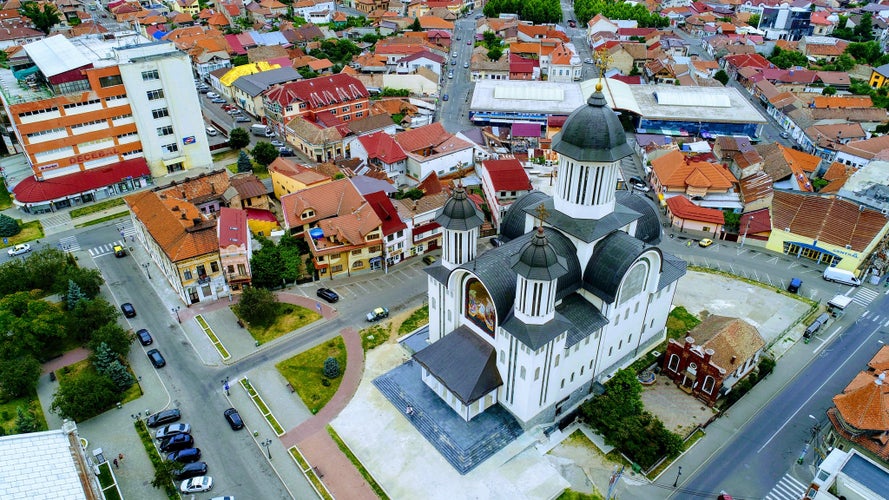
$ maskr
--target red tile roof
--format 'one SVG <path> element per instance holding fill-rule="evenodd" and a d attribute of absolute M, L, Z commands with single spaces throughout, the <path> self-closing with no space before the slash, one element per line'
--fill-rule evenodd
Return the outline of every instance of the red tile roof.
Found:
<path fill-rule="evenodd" d="M 435 123 L 401 132 L 395 135 L 396 142 L 402 147 L 405 152 L 412 152 L 433 147 L 447 140 L 451 135 L 444 128 L 439 121 Z"/>
<path fill-rule="evenodd" d="M 249 230 L 247 222 L 248 218 L 245 210 L 221 207 L 219 211 L 217 229 L 217 237 L 221 248 L 233 245 L 238 246 L 246 245 L 249 237 Z"/>
<path fill-rule="evenodd" d="M 838 198 L 828 198 L 780 191 L 776 191 L 773 198 L 772 211 L 773 227 L 780 229 L 789 228 L 789 232 L 841 247 L 848 245 L 852 251 L 862 252 L 871 244 L 889 220 L 879 212 L 871 209 L 860 210 L 858 205 Z"/>
<path fill-rule="evenodd" d="M 694 204 L 682 195 L 678 195 L 665 199 L 671 213 L 675 216 L 683 219 L 695 221 L 719 224 L 724 224 L 724 213 L 720 210 L 701 207 Z"/>
<path fill-rule="evenodd" d="M 274 213 L 268 210 L 253 208 L 244 209 L 248 220 L 252 220 L 279 223 Z"/>
<path fill-rule="evenodd" d="M 144 191 L 125 197 L 126 202 L 135 216 L 145 227 L 147 231 L 171 262 L 177 262 L 210 253 L 218 252 L 218 241 L 215 228 L 216 221 L 206 220 L 198 209 L 192 204 L 186 201 L 152 191 Z"/>
<path fill-rule="evenodd" d="M 24 179 L 13 189 L 16 201 L 22 203 L 39 203 L 75 195 L 114 184 L 126 178 L 136 178 L 150 175 L 150 171 L 144 158 L 137 158 L 98 168 L 38 181 L 32 176 Z"/>
<path fill-rule="evenodd" d="M 407 225 L 400 218 L 396 209 L 390 200 L 382 190 L 374 193 L 365 194 L 365 198 L 382 223 L 382 231 L 384 236 L 390 235 L 407 228 Z"/>
<path fill-rule="evenodd" d="M 527 174 L 519 161 L 515 159 L 506 159 L 502 160 L 488 160 L 483 162 L 483 167 L 491 179 L 495 191 L 523 191 L 532 189 L 530 181 Z"/>
<path fill-rule="evenodd" d="M 278 85 L 267 91 L 268 99 L 275 101 L 283 106 L 287 106 L 296 101 L 306 102 L 310 108 L 319 108 L 331 105 L 369 97 L 369 94 L 362 82 L 351 75 L 340 73 L 334 75 L 324 76 Z"/>
<path fill-rule="evenodd" d="M 389 135 L 381 131 L 357 138 L 367 152 L 369 159 L 378 159 L 386 164 L 390 164 L 404 160 L 408 157 L 395 140 Z"/>

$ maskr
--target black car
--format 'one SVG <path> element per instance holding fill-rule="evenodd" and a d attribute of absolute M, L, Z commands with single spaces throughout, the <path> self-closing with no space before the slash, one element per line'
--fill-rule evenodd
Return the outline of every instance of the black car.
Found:
<path fill-rule="evenodd" d="M 166 363 L 164 358 L 161 354 L 157 349 L 153 349 L 146 352 L 147 355 L 155 368 L 159 368 L 164 367 Z"/>
<path fill-rule="evenodd" d="M 339 297 L 337 293 L 330 289 L 326 288 L 319 288 L 316 293 L 317 296 L 325 300 L 330 303 L 334 303 L 338 301 Z"/>
<path fill-rule="evenodd" d="M 224 411 L 224 415 L 229 424 L 233 430 L 239 430 L 243 428 L 244 424 L 238 412 L 235 408 L 230 408 Z"/>
<path fill-rule="evenodd" d="M 201 450 L 198 448 L 187 448 L 169 453 L 166 457 L 168 461 L 177 462 L 184 464 L 194 462 L 201 458 Z"/>
<path fill-rule="evenodd" d="M 127 302 L 128 303 L 122 303 L 120 307 L 126 318 L 132 318 L 136 316 L 136 310 L 132 304 Z"/>
<path fill-rule="evenodd" d="M 193 447 L 194 443 L 193 437 L 189 434 L 179 434 L 161 441 L 160 448 L 162 452 L 170 452 Z"/>
<path fill-rule="evenodd" d="M 174 409 L 165 410 L 154 414 L 148 417 L 146 424 L 147 426 L 152 428 L 178 421 L 181 419 L 181 413 L 179 409 L 174 408 Z"/>
<path fill-rule="evenodd" d="M 174 479 L 179 480 L 188 479 L 192 477 L 206 475 L 208 468 L 206 462 L 201 461 L 186 464 L 181 468 L 174 470 L 173 473 Z"/>
<path fill-rule="evenodd" d="M 147 346 L 153 344 L 153 339 L 147 329 L 141 329 L 136 332 L 136 335 L 140 342 L 143 346 Z"/>

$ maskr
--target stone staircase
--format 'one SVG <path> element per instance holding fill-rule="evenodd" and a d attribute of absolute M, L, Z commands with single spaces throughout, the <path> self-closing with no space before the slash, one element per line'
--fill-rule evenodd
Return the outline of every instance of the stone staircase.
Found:
<path fill-rule="evenodd" d="M 373 380 L 374 384 L 389 401 L 403 412 L 408 405 L 414 408 L 413 416 L 406 416 L 415 427 L 459 473 L 466 474 L 512 442 L 523 433 L 521 426 L 511 417 L 491 429 L 486 429 L 484 436 L 479 436 L 471 443 L 464 446 L 453 438 L 442 425 L 409 395 L 390 377 L 385 374 Z M 466 423 L 454 412 L 453 418 L 459 420 L 460 424 L 472 426 L 472 422 Z M 487 411 L 506 411 L 496 407 Z M 440 405 L 446 404 L 441 400 Z"/>

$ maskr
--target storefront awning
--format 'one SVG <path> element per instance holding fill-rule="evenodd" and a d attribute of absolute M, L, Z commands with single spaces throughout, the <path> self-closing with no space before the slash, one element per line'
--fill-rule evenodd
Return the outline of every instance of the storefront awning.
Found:
<path fill-rule="evenodd" d="M 835 257 L 838 257 L 838 255 L 823 248 L 817 246 L 817 241 L 811 244 L 799 242 L 786 242 L 791 245 L 795 245 L 802 248 L 812 250 Z"/>

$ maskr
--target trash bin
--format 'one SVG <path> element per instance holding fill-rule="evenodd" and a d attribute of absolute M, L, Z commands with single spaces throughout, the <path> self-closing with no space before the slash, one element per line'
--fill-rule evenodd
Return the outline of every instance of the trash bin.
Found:
<path fill-rule="evenodd" d="M 639 464 L 635 463 L 631 463 L 631 467 L 634 472 L 637 473 L 641 473 L 641 467 Z"/>

